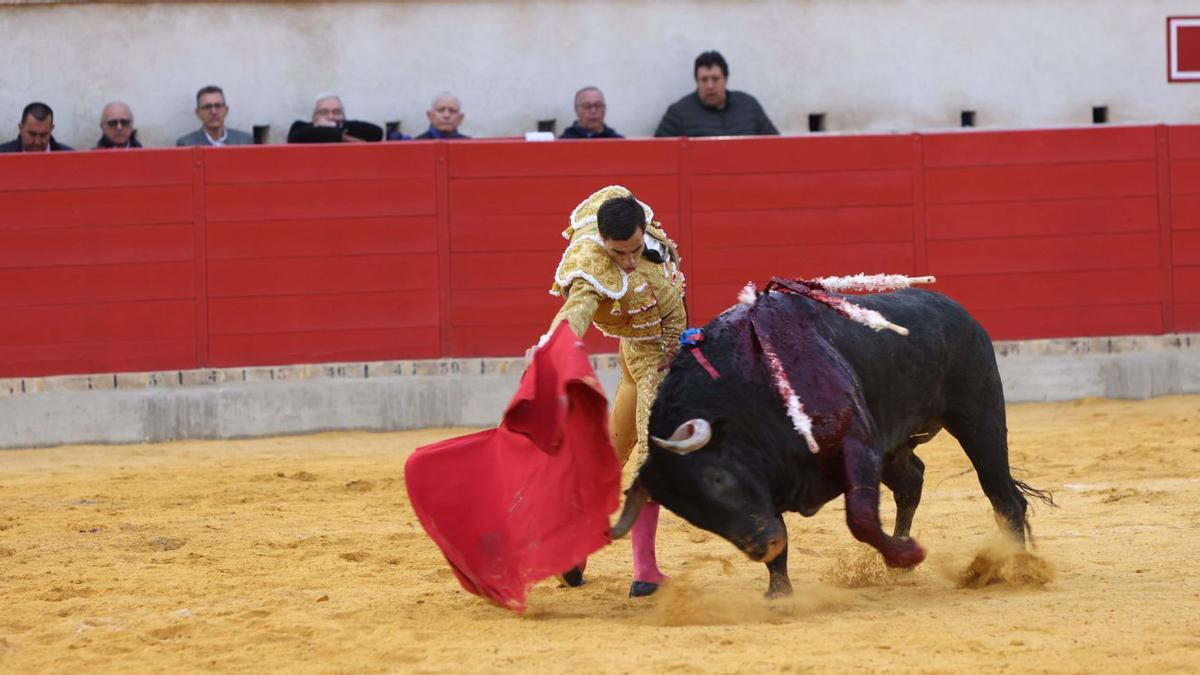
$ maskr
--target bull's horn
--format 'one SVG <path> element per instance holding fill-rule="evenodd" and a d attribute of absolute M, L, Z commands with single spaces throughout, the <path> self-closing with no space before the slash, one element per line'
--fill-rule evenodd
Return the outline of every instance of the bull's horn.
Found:
<path fill-rule="evenodd" d="M 625 493 L 626 497 L 623 509 L 617 523 L 610 529 L 610 538 L 614 540 L 624 537 L 636 521 L 642 508 L 649 499 L 649 493 L 636 479 Z"/>
<path fill-rule="evenodd" d="M 703 447 L 711 440 L 712 432 L 710 423 L 702 418 L 696 418 L 680 424 L 670 438 L 666 440 L 651 436 L 651 439 L 659 446 L 681 455 L 686 454 Z"/>

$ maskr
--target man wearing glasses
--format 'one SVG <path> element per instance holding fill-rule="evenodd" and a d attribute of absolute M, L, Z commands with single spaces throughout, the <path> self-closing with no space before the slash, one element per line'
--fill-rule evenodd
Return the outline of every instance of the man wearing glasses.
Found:
<path fill-rule="evenodd" d="M 101 137 L 96 145 L 96 149 L 126 149 L 141 148 L 142 144 L 137 140 L 132 111 L 127 104 L 117 101 L 106 104 L 102 110 L 100 121 Z"/>
<path fill-rule="evenodd" d="M 49 106 L 40 102 L 34 102 L 27 105 L 23 110 L 21 119 L 18 125 L 19 135 L 15 140 L 0 145 L 0 153 L 68 151 L 72 148 L 55 140 L 52 135 L 54 125 L 53 112 Z"/>
<path fill-rule="evenodd" d="M 623 136 L 605 124 L 606 105 L 603 93 L 596 86 L 590 86 L 580 89 L 575 96 L 575 108 L 577 119 L 575 123 L 563 131 L 559 138 L 566 139 L 623 138 Z"/>
<path fill-rule="evenodd" d="M 214 85 L 208 85 L 197 91 L 195 115 L 201 122 L 202 128 L 177 139 L 176 146 L 208 146 L 247 145 L 253 144 L 252 135 L 247 132 L 225 127 L 225 120 L 229 110 L 222 89 Z"/>

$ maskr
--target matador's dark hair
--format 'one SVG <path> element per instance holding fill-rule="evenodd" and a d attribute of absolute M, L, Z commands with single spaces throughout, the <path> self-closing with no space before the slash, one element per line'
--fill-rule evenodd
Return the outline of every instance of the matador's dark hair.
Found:
<path fill-rule="evenodd" d="M 614 197 L 607 200 L 600 206 L 597 212 L 597 222 L 599 231 L 602 237 L 606 239 L 622 241 L 631 238 L 637 228 L 644 230 L 646 225 L 646 215 L 641 205 L 631 194 L 630 196 Z"/>

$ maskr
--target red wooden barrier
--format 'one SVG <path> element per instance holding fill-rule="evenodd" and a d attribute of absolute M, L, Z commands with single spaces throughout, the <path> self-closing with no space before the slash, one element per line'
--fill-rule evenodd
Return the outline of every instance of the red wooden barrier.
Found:
<path fill-rule="evenodd" d="M 560 302 L 547 294 L 571 208 L 605 184 L 625 184 L 652 206 L 684 256 L 693 324 L 701 324 L 729 305 L 742 284 L 776 275 L 814 276 L 862 272 L 933 273 L 939 289 L 966 304 L 997 339 L 1200 331 L 1200 126 L 1162 126 L 996 132 L 736 139 L 676 139 L 534 143 L 511 141 L 90 152 L 0 158 L 0 372 L 7 376 L 333 361 L 519 354 L 544 331 Z M 614 342 L 593 334 L 590 348 L 611 352 Z"/>
<path fill-rule="evenodd" d="M 1151 127 L 1110 128 L 930 135 L 925 138 L 925 169 L 929 271 L 940 279 L 937 287 L 969 307 L 996 339 L 1154 333 L 1164 332 L 1161 307 L 1169 299 L 1161 288 L 1155 133 Z"/>
<path fill-rule="evenodd" d="M 1200 331 L 1200 126 L 1169 128 L 1170 170 L 1169 194 L 1172 242 L 1171 262 L 1175 315 L 1175 331 Z"/>
<path fill-rule="evenodd" d="M 193 234 L 191 154 L 187 152 L 147 150 L 136 155 L 114 152 L 67 153 L 33 156 L 5 156 L 0 163 L 0 326 L 0 376 L 186 368 L 196 365 L 196 345 L 202 334 L 196 323 L 195 245 Z"/>
<path fill-rule="evenodd" d="M 439 356 L 438 260 L 433 143 L 382 146 L 286 146 L 205 150 L 208 259 L 207 281 L 210 360 L 214 366 L 431 357 Z"/>
<path fill-rule="evenodd" d="M 703 323 L 735 302 L 737 291 L 749 280 L 760 285 L 774 275 L 811 277 L 865 271 L 914 272 L 912 220 L 913 207 L 911 135 L 878 136 L 691 140 L 689 161 L 691 201 L 693 275 L 690 290 L 693 323 Z"/>

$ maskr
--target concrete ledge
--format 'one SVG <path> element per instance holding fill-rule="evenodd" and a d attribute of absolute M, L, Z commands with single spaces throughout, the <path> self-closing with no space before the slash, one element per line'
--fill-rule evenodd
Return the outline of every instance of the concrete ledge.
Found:
<path fill-rule="evenodd" d="M 496 424 L 522 373 L 522 360 L 507 358 L 325 364 L 53 377 L 0 379 L 0 449 L 78 443 L 154 442 L 187 438 L 231 438 L 347 429 L 388 430 L 449 426 L 491 426 Z M 995 347 L 1007 398 L 1010 402 L 1067 400 L 1090 397 L 1139 399 L 1170 394 L 1200 393 L 1200 334 L 998 342 Z M 593 367 L 611 396 L 620 375 L 616 355 L 592 356 Z"/>
<path fill-rule="evenodd" d="M 523 369 L 523 360 L 505 358 L 325 364 L 8 379 L 0 380 L 0 448 L 34 447 L 79 443 L 122 443 L 155 442 L 188 438 L 233 438 L 350 429 L 385 431 L 430 427 L 467 426 L 495 426 L 516 388 Z M 610 396 L 620 377 L 619 363 L 615 355 L 599 355 L 590 360 Z"/>
<path fill-rule="evenodd" d="M 1071 400 L 1088 397 L 1141 399 L 1172 394 L 1200 393 L 1200 334 L 1174 334 L 1159 336 L 1133 336 L 996 342 L 995 347 L 1006 398 L 1010 402 Z"/>

